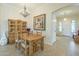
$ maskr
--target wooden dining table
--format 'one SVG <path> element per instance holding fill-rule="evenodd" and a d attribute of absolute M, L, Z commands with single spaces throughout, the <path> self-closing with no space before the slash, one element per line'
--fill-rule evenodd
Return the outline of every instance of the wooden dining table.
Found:
<path fill-rule="evenodd" d="M 22 39 L 25 40 L 26 44 L 27 43 L 26 47 L 28 44 L 29 47 L 27 51 L 28 52 L 27 55 L 33 55 L 34 53 L 39 51 L 39 50 L 43 51 L 44 49 L 44 36 L 35 34 L 30 33 L 32 34 L 23 33 L 22 35 Z M 38 48 L 38 45 L 40 45 L 40 48 Z"/>

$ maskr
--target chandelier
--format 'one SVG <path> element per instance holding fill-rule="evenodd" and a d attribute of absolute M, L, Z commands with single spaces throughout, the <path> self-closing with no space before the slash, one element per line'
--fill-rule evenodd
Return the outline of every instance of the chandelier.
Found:
<path fill-rule="evenodd" d="M 21 10 L 20 14 L 24 17 L 26 17 L 31 14 L 27 11 L 27 9 L 25 5 L 24 6 L 23 10 Z"/>

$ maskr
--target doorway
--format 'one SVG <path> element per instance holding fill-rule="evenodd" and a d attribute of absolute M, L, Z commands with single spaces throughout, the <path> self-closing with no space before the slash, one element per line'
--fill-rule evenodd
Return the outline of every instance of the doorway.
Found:
<path fill-rule="evenodd" d="M 63 8 L 62 8 L 59 10 L 55 12 L 56 18 L 56 36 L 63 36 L 72 37 L 75 32 L 76 34 L 76 32 L 79 28 L 79 10 L 78 12 L 79 8 L 79 4 L 74 4 L 67 6 Z"/>

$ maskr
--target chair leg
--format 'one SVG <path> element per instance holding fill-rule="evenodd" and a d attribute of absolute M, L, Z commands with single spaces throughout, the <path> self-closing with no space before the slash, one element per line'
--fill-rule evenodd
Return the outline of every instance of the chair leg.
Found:
<path fill-rule="evenodd" d="M 29 56 L 29 48 L 26 48 L 24 51 L 24 55 L 27 56 L 25 55 Z"/>

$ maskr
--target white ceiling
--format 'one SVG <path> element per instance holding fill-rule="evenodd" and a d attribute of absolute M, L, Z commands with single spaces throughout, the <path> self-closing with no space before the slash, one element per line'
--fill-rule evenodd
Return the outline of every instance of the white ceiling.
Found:
<path fill-rule="evenodd" d="M 57 8 L 61 8 L 61 7 L 69 5 L 69 3 L 63 4 L 65 3 L 13 3 L 12 5 L 12 3 L 9 5 L 20 6 L 21 8 L 25 7 L 23 6 L 26 5 L 27 9 L 31 11 L 41 7 L 47 8 L 48 7 L 51 9 L 56 9 L 57 6 Z M 10 4 L 8 3 L 7 3 L 5 4 Z"/>
<path fill-rule="evenodd" d="M 58 17 L 71 16 L 79 15 L 79 4 L 74 4 L 69 6 L 68 6 L 61 9 L 56 12 L 56 16 Z"/>
<path fill-rule="evenodd" d="M 69 3 L 2 3 L 2 5 L 8 6 L 7 5 L 11 7 L 15 7 L 19 9 L 23 9 L 25 4 L 30 13 L 32 11 L 38 8 L 39 9 L 40 8 L 41 9 L 41 7 L 45 9 L 48 9 L 48 10 L 51 9 L 51 11 L 54 11 L 65 6 L 71 5 Z M 59 12 L 59 15 L 62 14 L 61 12 L 63 12 L 63 11 L 61 11 Z M 1 6 L 1 3 L 0 3 Z M 65 10 L 64 11 L 65 11 Z M 69 11 L 69 10 L 68 10 Z"/>

